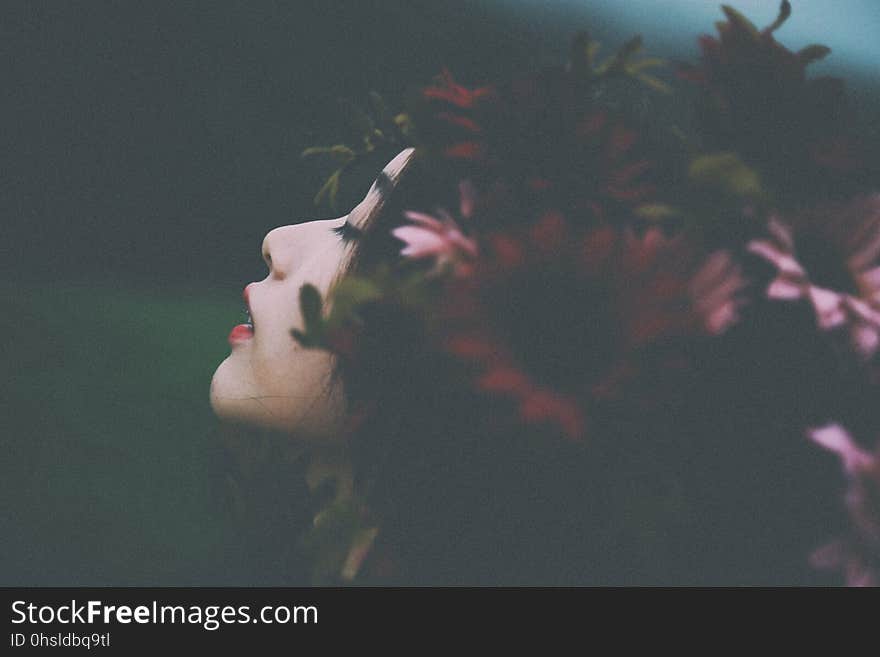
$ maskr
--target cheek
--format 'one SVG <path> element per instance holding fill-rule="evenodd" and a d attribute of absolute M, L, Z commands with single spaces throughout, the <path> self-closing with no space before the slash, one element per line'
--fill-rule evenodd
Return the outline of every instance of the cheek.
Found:
<path fill-rule="evenodd" d="M 259 301 L 259 307 L 254 309 L 256 327 L 254 339 L 247 354 L 253 377 L 261 387 L 269 391 L 284 386 L 303 350 L 291 333 L 292 329 L 300 327 L 302 323 L 298 306 L 298 287 L 283 285 L 261 297 Z"/>
<path fill-rule="evenodd" d="M 333 364 L 330 355 L 325 352 L 311 349 L 298 349 L 283 357 L 277 357 L 260 362 L 254 378 L 256 391 L 260 396 L 259 406 L 260 422 L 294 433 L 307 440 L 321 440 L 332 439 L 339 431 L 339 425 L 344 411 L 341 399 L 332 387 Z"/>
<path fill-rule="evenodd" d="M 251 304 L 255 325 L 255 334 L 252 342 L 231 357 L 227 374 L 237 376 L 246 386 L 256 405 L 250 411 L 251 421 L 295 432 L 311 439 L 328 440 L 339 434 L 339 423 L 344 414 L 344 399 L 332 382 L 333 360 L 329 353 L 321 350 L 302 348 L 291 334 L 292 328 L 303 329 L 298 297 L 305 282 L 314 285 L 325 299 L 330 285 L 340 271 L 345 255 L 334 236 L 334 243 L 320 252 L 316 249 L 312 258 L 289 278 L 281 281 L 269 278 L 251 289 Z"/>
<path fill-rule="evenodd" d="M 254 345 L 255 349 L 249 354 L 248 365 L 250 369 L 250 377 L 254 382 L 254 386 L 259 388 L 265 395 L 282 395 L 290 387 L 291 379 L 295 374 L 298 362 L 302 359 L 302 352 L 292 336 L 281 329 L 270 337 Z"/>

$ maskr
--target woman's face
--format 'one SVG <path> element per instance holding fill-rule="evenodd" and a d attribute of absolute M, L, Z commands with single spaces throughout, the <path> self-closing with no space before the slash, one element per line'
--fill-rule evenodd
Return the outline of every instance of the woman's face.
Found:
<path fill-rule="evenodd" d="M 342 391 L 332 381 L 333 360 L 331 355 L 321 350 L 302 348 L 291 335 L 291 328 L 303 329 L 299 305 L 299 289 L 306 283 L 312 284 L 324 295 L 346 269 L 352 255 L 353 243 L 344 241 L 337 231 L 347 222 L 360 230 L 396 182 L 413 152 L 408 148 L 395 157 L 384 169 L 363 200 L 347 215 L 334 219 L 318 220 L 276 228 L 267 234 L 262 243 L 262 256 L 269 269 L 267 277 L 244 287 L 244 298 L 250 312 L 252 325 L 237 325 L 230 334 L 231 354 L 219 365 L 212 380 L 210 398 L 215 413 L 223 419 L 292 432 L 306 439 L 330 439 L 339 433 L 346 412 Z"/>

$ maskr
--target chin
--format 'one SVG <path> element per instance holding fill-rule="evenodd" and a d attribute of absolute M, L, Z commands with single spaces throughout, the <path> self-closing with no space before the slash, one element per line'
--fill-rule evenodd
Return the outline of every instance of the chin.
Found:
<path fill-rule="evenodd" d="M 210 389 L 210 403 L 214 413 L 220 420 L 235 424 L 241 424 L 291 434 L 299 434 L 311 441 L 315 432 L 311 426 L 310 417 L 295 406 L 278 401 L 283 395 L 269 393 L 255 385 L 244 374 L 239 366 L 234 352 L 219 365 L 213 376 Z"/>
<path fill-rule="evenodd" d="M 305 442 L 325 444 L 337 442 L 341 438 L 345 414 L 345 401 L 341 389 L 335 386 L 328 389 L 322 385 L 314 397 L 304 397 L 295 390 L 270 390 L 258 385 L 250 375 L 250 368 L 233 352 L 218 367 L 213 376 L 210 389 L 210 402 L 214 413 L 221 421 L 239 424 L 244 424 L 289 434 Z M 318 377 L 309 385 L 314 391 L 322 377 Z M 301 403 L 291 404 L 290 399 L 296 399 Z M 323 373 L 323 368 L 312 368 Z"/>
<path fill-rule="evenodd" d="M 259 417 L 254 412 L 253 405 L 259 405 L 256 400 L 259 396 L 258 392 L 250 389 L 243 381 L 241 374 L 238 370 L 233 353 L 219 365 L 212 378 L 210 389 L 210 404 L 215 415 L 221 420 L 230 422 L 250 424 L 258 424 Z"/>

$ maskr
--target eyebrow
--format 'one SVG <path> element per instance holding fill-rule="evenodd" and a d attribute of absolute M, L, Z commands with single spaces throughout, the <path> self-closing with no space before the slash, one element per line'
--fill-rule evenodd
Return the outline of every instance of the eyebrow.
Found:
<path fill-rule="evenodd" d="M 377 177 L 374 184 L 381 196 L 385 197 L 392 189 L 394 185 L 394 182 L 388 174 L 383 171 L 382 170 Z"/>
<path fill-rule="evenodd" d="M 395 185 L 394 181 L 384 170 L 379 173 L 371 188 L 371 192 L 374 187 L 378 196 L 377 200 L 370 209 L 368 215 L 359 223 L 365 227 L 369 225 L 375 216 L 382 208 L 390 193 L 393 189 Z M 351 224 L 347 219 L 346 224 Z M 358 229 L 362 232 L 365 229 Z M 358 228 L 352 225 L 353 228 Z"/>

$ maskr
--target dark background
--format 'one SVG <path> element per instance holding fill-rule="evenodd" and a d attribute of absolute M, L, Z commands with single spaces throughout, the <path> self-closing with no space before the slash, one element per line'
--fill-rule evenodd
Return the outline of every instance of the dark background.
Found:
<path fill-rule="evenodd" d="M 242 285 L 265 276 L 258 249 L 269 228 L 330 213 L 310 201 L 327 172 L 300 158 L 303 147 L 336 142 L 344 115 L 339 98 L 362 102 L 373 88 L 393 102 L 414 86 L 428 81 L 445 64 L 467 83 L 565 57 L 572 33 L 586 27 L 611 50 L 634 32 L 644 32 L 648 53 L 693 60 L 697 34 L 714 29 L 702 17 L 709 2 L 631 2 L 618 12 L 612 3 L 451 0 L 301 1 L 293 2 L 4 2 L 0 21 L 2 99 L 0 103 L 0 260 L 4 374 L 0 395 L 3 468 L 0 474 L 0 584 L 132 584 L 243 583 L 272 580 L 248 566 L 242 526 L 278 525 L 295 490 L 262 490 L 248 511 L 229 512 L 227 453 L 206 401 L 211 373 L 226 353 L 225 333 L 238 321 Z M 876 43 L 860 40 L 866 25 L 880 26 L 880 5 L 852 0 L 845 2 L 803 2 L 805 19 L 798 28 L 799 5 L 778 38 L 796 50 L 832 28 L 826 43 L 843 54 L 820 66 L 846 75 L 864 118 L 876 129 L 878 88 L 871 63 Z M 763 26 L 774 19 L 777 3 L 736 3 Z M 343 195 L 343 208 L 364 191 L 375 171 L 351 181 Z"/>
<path fill-rule="evenodd" d="M 337 99 L 345 97 L 361 103 L 372 88 L 396 98 L 408 87 L 428 80 L 445 64 L 462 73 L 493 72 L 526 64 L 537 52 L 551 51 L 539 24 L 527 27 L 499 19 L 489 3 L 469 2 L 299 0 L 294 2 L 15 3 L 4 21 L 3 41 L 8 50 L 4 108 L 6 173 L 2 212 L 15 244 L 4 264 L 30 276 L 116 278 L 172 286 L 187 282 L 228 287 L 257 274 L 259 240 L 267 229 L 314 215 L 311 199 L 320 184 L 313 164 L 298 157 L 304 147 L 336 137 L 342 117 Z"/>

